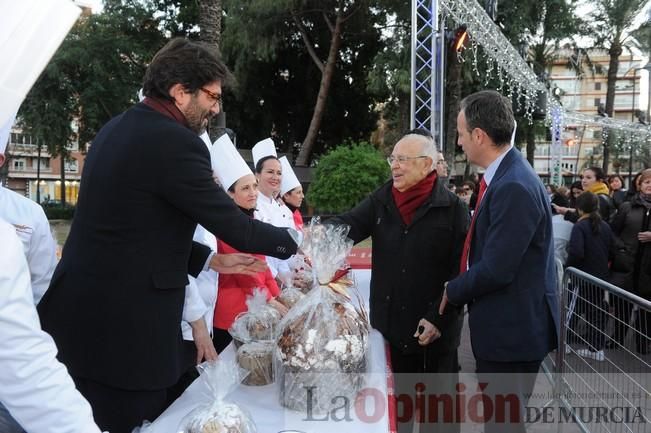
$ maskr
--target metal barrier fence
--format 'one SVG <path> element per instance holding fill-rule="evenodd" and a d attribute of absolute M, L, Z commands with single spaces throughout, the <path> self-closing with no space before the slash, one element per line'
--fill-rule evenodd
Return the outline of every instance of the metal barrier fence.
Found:
<path fill-rule="evenodd" d="M 583 432 L 651 432 L 651 347 L 651 302 L 574 268 L 567 268 L 563 274 L 560 297 L 561 305 L 561 342 L 554 360 L 546 360 L 548 374 L 552 370 L 554 393 L 557 401 L 572 413 L 575 422 Z M 564 426 L 559 424 L 559 432 Z"/>

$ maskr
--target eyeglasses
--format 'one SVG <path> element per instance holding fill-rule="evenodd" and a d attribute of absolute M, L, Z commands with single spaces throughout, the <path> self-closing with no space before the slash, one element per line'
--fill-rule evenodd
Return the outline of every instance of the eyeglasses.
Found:
<path fill-rule="evenodd" d="M 465 191 L 469 192 L 471 191 L 470 187 L 463 187 L 462 190 Z"/>
<path fill-rule="evenodd" d="M 221 106 L 222 100 L 222 96 L 219 94 L 210 91 L 202 87 L 198 90 L 200 90 L 206 94 L 213 102 L 213 104 L 219 103 Z"/>
<path fill-rule="evenodd" d="M 389 165 L 393 165 L 392 164 L 397 161 L 400 165 L 410 160 L 413 160 L 422 158 L 426 158 L 429 157 L 424 155 L 422 156 L 411 157 L 403 156 L 394 156 L 392 155 L 386 158 Z"/>

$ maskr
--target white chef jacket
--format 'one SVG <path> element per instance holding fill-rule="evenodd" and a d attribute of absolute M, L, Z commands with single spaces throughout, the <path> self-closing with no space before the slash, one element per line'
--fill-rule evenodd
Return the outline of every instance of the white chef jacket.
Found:
<path fill-rule="evenodd" d="M 23 428 L 29 433 L 100 433 L 99 429 L 94 422 L 90 405 L 77 390 L 64 365 L 56 360 L 57 349 L 51 337 L 41 329 L 39 319 L 34 305 L 27 262 L 14 226 L 0 220 L 0 305 L 0 366 L 0 401 Z"/>
<path fill-rule="evenodd" d="M 43 210 L 40 205 L 33 201 L 0 185 L 0 218 L 13 225 L 18 236 L 22 242 L 25 256 L 27 260 L 30 274 L 34 304 L 37 305 L 47 289 L 57 263 L 56 252 L 56 243 L 52 235 L 48 221 Z"/>
<path fill-rule="evenodd" d="M 284 203 L 266 196 L 260 192 L 258 197 L 255 214 L 255 219 L 279 227 L 284 227 L 296 230 L 295 224 L 293 220 L 293 216 L 291 211 Z M 266 260 L 274 278 L 280 274 L 280 278 L 284 281 L 291 278 L 292 275 L 289 264 L 291 259 L 284 260 L 268 256 L 267 255 Z"/>
<path fill-rule="evenodd" d="M 184 340 L 193 341 L 192 329 L 188 322 L 193 322 L 203 317 L 206 323 L 207 328 L 210 334 L 212 334 L 213 324 L 213 318 L 218 288 L 218 273 L 211 269 L 203 270 L 196 278 L 188 275 L 189 283 L 186 287 L 185 299 L 183 313 L 182 331 Z M 215 236 L 200 225 L 197 225 L 193 240 L 209 247 L 215 252 L 217 248 L 217 241 Z"/>

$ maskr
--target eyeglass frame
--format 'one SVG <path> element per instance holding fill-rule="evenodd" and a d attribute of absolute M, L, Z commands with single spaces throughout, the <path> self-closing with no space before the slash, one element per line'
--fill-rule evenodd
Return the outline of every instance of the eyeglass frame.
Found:
<path fill-rule="evenodd" d="M 199 90 L 203 92 L 211 98 L 213 102 L 213 104 L 219 104 L 221 107 L 222 101 L 222 95 L 213 92 L 200 86 Z"/>
<path fill-rule="evenodd" d="M 428 158 L 430 156 L 424 155 L 412 157 L 402 156 L 397 156 L 389 155 L 386 159 L 386 160 L 390 167 L 393 163 L 397 161 L 400 165 L 410 160 L 412 160 L 424 158 Z"/>

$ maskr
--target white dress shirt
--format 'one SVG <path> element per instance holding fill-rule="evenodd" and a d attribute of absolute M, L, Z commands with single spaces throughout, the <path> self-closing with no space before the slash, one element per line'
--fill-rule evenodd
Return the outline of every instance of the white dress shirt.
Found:
<path fill-rule="evenodd" d="M 499 155 L 486 169 L 483 178 L 486 184 L 486 189 L 489 186 L 499 167 L 499 166 L 506 155 L 513 147 L 512 143 L 508 148 Z"/>
<path fill-rule="evenodd" d="M 94 422 L 90 406 L 77 390 L 64 365 L 56 360 L 57 349 L 51 337 L 41 329 L 39 319 L 34 305 L 27 262 L 14 226 L 0 220 L 0 296 L 0 366 L 0 401 L 24 429 L 29 433 L 100 433 L 99 429 Z M 87 326 L 81 322 L 78 326 Z"/>
<path fill-rule="evenodd" d="M 57 263 L 56 252 L 56 243 L 52 235 L 48 221 L 43 210 L 39 204 L 0 185 L 0 218 L 13 225 L 18 236 L 22 242 L 24 253 L 28 263 L 33 294 L 33 301 L 36 306 L 47 289 Z"/>

